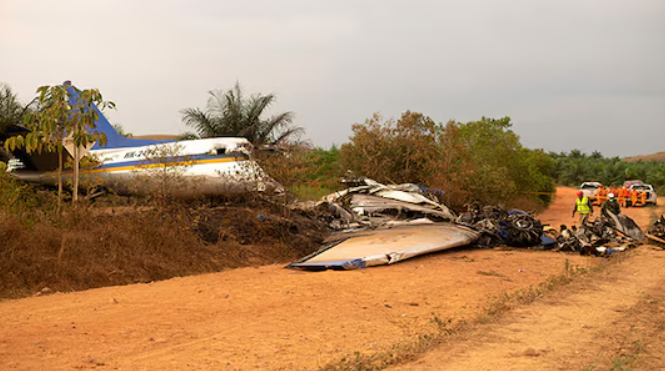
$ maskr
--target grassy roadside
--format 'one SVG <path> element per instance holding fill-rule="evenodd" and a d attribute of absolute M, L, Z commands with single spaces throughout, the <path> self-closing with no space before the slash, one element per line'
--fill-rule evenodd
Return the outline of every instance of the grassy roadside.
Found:
<path fill-rule="evenodd" d="M 217 272 L 225 269 L 287 262 L 315 251 L 329 232 L 317 222 L 299 215 L 283 216 L 282 210 L 270 204 L 256 201 L 201 208 L 183 206 L 169 210 L 129 208 L 124 213 L 104 212 L 99 208 L 69 207 L 57 218 L 30 215 L 23 217 L 0 214 L 0 300 L 19 298 L 41 293 L 78 291 L 93 288 L 162 280 L 175 277 Z"/>
<path fill-rule="evenodd" d="M 456 334 L 461 334 L 474 328 L 494 322 L 518 306 L 527 305 L 583 277 L 588 277 L 596 275 L 612 265 L 624 260 L 625 256 L 614 258 L 601 266 L 593 267 L 570 266 L 569 260 L 565 261 L 561 274 L 553 275 L 536 285 L 518 289 L 488 298 L 482 311 L 470 320 L 456 320 L 452 318 L 441 319 L 434 313 L 430 321 L 432 329 L 414 337 L 398 342 L 387 348 L 371 354 L 356 352 L 343 358 L 329 363 L 319 368 L 320 371 L 369 371 L 382 370 L 395 365 L 411 362 L 448 340 Z"/>

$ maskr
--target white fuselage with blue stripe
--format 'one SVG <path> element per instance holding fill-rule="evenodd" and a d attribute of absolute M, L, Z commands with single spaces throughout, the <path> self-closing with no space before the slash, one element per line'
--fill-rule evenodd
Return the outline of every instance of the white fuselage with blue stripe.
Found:
<path fill-rule="evenodd" d="M 179 141 L 169 141 L 134 139 L 120 136 L 96 106 L 91 107 L 98 112 L 98 119 L 95 123 L 94 133 L 104 134 L 106 141 L 102 146 L 99 142 L 94 143 L 89 151 L 81 151 L 93 161 L 82 161 L 88 164 L 81 169 L 82 186 L 87 187 L 97 186 L 111 189 L 120 194 L 146 193 L 153 191 L 155 185 L 168 186 L 171 192 L 185 196 L 201 194 L 221 194 L 254 190 L 281 189 L 279 185 L 267 176 L 251 157 L 252 144 L 244 138 L 229 137 Z M 54 185 L 57 179 L 54 169 L 54 153 L 43 155 L 15 151 L 16 158 L 7 169 L 16 177 L 29 182 Z M 65 82 L 65 86 L 69 86 L 70 100 L 78 100 L 78 95 L 69 82 Z M 73 175 L 70 168 L 63 174 L 69 181 Z M 65 143 L 65 147 L 70 154 L 74 151 Z"/>

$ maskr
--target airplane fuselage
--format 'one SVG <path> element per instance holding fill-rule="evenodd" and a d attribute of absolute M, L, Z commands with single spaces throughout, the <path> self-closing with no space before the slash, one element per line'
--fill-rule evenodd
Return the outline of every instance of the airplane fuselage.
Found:
<path fill-rule="evenodd" d="M 108 188 L 119 194 L 142 194 L 165 191 L 178 196 L 192 196 L 206 194 L 219 194 L 252 191 L 275 190 L 280 186 L 267 176 L 254 160 L 250 156 L 252 145 L 244 138 L 212 138 L 164 143 L 145 146 L 90 150 L 84 158 L 81 170 L 81 186 L 85 188 Z M 10 163 L 8 170 L 17 178 L 27 182 L 49 185 L 57 184 L 57 173 L 20 169 L 20 164 Z M 72 181 L 74 172 L 68 168 L 63 174 L 65 181 Z"/>

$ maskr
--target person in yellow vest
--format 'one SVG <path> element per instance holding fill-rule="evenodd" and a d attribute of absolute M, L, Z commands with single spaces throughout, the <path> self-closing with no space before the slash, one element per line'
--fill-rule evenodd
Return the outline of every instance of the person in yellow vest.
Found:
<path fill-rule="evenodd" d="M 572 216 L 574 219 L 576 211 L 579 215 L 578 224 L 582 225 L 584 220 L 589 217 L 593 215 L 593 208 L 590 202 L 588 197 L 586 197 L 582 191 L 578 191 L 574 210 L 573 211 Z"/>
<path fill-rule="evenodd" d="M 641 204 L 642 206 L 646 206 L 647 195 L 647 191 L 645 190 L 644 190 L 640 192 Z"/>

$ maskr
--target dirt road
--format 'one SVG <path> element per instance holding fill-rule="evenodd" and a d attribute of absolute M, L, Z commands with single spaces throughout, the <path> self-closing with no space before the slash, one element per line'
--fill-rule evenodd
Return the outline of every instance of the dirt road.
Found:
<path fill-rule="evenodd" d="M 625 260 L 595 276 L 591 276 L 575 283 L 537 303 L 517 309 L 494 324 L 478 326 L 472 331 L 452 337 L 417 361 L 396 367 L 390 370 L 603 370 L 611 369 L 620 370 L 638 369 L 643 370 L 665 370 L 665 357 L 662 352 L 665 347 L 665 280 L 665 253 L 644 246 L 625 256 Z M 575 190 L 571 188 L 559 188 L 557 202 L 540 216 L 544 223 L 555 225 L 572 223 L 570 203 L 560 202 L 565 199 L 574 199 Z M 638 208 L 622 210 L 644 227 L 665 210 L 661 208 Z"/>
<path fill-rule="evenodd" d="M 561 273 L 566 260 L 575 265 L 588 266 L 598 264 L 600 260 L 572 255 L 532 251 L 459 250 L 406 261 L 392 266 L 345 272 L 306 273 L 287 270 L 277 266 L 238 269 L 215 274 L 173 279 L 157 283 L 108 288 L 0 302 L 0 369 L 37 370 L 69 370 L 73 368 L 94 368 L 128 370 L 225 370 L 312 370 L 355 352 L 371 353 L 388 349 L 396 343 L 430 330 L 433 317 L 456 320 L 473 317 L 482 312 L 489 296 L 542 282 L 549 276 Z M 643 287 L 642 276 L 648 272 L 646 266 L 635 273 L 626 289 Z M 566 216 L 571 212 L 568 199 L 560 199 L 555 206 L 566 202 Z M 649 264 L 656 265 L 662 261 L 654 256 Z M 529 345 L 540 351 L 547 346 Z M 551 213 L 553 221 L 559 217 Z M 590 318 L 588 326 L 595 326 Z"/>
<path fill-rule="evenodd" d="M 579 370 L 628 370 L 632 369 L 649 370 L 665 370 L 665 356 L 662 351 L 665 347 L 665 269 L 665 253 L 642 247 L 625 261 L 598 277 L 591 277 L 584 281 L 575 283 L 537 303 L 517 309 L 495 324 L 480 326 L 472 331 L 453 337 L 415 362 L 396 367 L 392 370 Z"/>
<path fill-rule="evenodd" d="M 576 196 L 577 189 L 568 187 L 559 187 L 555 196 L 555 200 L 546 211 L 539 215 L 538 217 L 544 224 L 548 224 L 558 229 L 561 224 L 571 225 L 577 223 L 577 217 L 571 216 L 574 205 L 574 200 Z M 642 227 L 646 227 L 654 220 L 665 212 L 665 207 L 661 205 L 658 207 L 651 207 L 621 208 L 622 212 L 636 221 L 636 223 Z M 600 215 L 600 207 L 594 207 L 594 216 Z"/>

